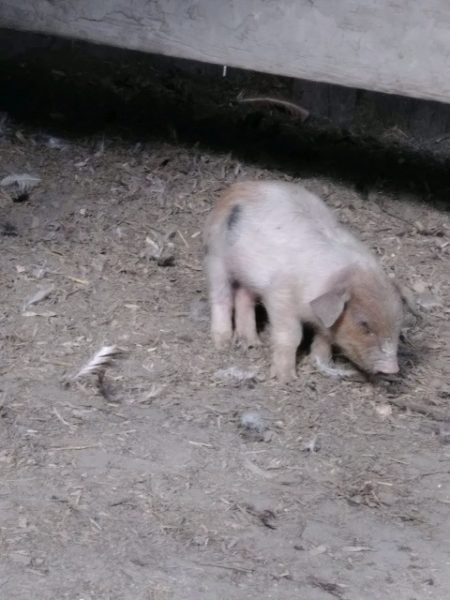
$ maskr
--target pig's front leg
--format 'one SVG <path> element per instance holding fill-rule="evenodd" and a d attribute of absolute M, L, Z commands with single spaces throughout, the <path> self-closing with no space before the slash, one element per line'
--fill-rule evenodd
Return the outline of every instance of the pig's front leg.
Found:
<path fill-rule="evenodd" d="M 278 378 L 283 384 L 295 378 L 296 378 L 296 357 L 297 349 L 301 342 L 302 336 L 302 327 L 295 308 L 295 302 L 293 296 L 289 290 L 277 290 L 264 299 L 264 303 L 268 313 L 271 329 L 272 351 L 272 360 L 270 376 Z"/>
<path fill-rule="evenodd" d="M 211 310 L 211 334 L 215 347 L 220 350 L 225 348 L 231 343 L 232 335 L 233 289 L 226 269 L 222 259 L 214 257 L 208 257 L 206 262 Z"/>
<path fill-rule="evenodd" d="M 311 356 L 319 372 L 329 377 L 336 378 L 343 378 L 356 375 L 357 371 L 352 368 L 340 368 L 333 365 L 331 347 L 331 342 L 327 336 L 324 333 L 318 332 L 315 334 L 311 349 Z"/>

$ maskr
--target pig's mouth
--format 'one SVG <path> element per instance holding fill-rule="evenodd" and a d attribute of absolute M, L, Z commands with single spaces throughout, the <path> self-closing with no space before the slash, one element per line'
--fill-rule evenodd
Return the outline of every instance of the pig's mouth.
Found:
<path fill-rule="evenodd" d="M 338 356 L 344 357 L 352 363 L 360 372 L 366 376 L 383 376 L 394 375 L 399 372 L 399 366 L 397 356 L 395 353 L 387 356 L 380 355 L 377 351 L 374 356 L 361 355 L 355 348 L 345 350 L 337 345 L 333 345 L 333 350 L 337 352 Z"/>
<path fill-rule="evenodd" d="M 397 352 L 395 348 L 389 348 L 389 350 L 384 352 L 379 353 L 377 352 L 373 358 L 372 362 L 375 374 L 376 373 L 387 375 L 393 375 L 399 372 L 399 365 L 398 361 Z"/>
<path fill-rule="evenodd" d="M 361 356 L 348 353 L 345 355 L 353 364 L 359 370 L 366 375 L 393 375 L 399 373 L 399 367 L 397 357 L 391 357 L 371 360 Z"/>
<path fill-rule="evenodd" d="M 399 371 L 399 367 L 397 362 L 394 364 L 389 364 L 380 366 L 376 368 L 376 373 L 383 375 L 390 375 L 397 374 Z"/>
<path fill-rule="evenodd" d="M 399 373 L 399 367 L 397 357 L 392 358 L 384 359 L 368 362 L 361 360 L 352 360 L 358 367 L 358 368 L 371 375 L 393 375 Z"/>

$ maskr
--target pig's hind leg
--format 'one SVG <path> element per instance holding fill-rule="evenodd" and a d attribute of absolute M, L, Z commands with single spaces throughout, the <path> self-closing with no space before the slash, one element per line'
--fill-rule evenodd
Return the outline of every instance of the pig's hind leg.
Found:
<path fill-rule="evenodd" d="M 238 343 L 248 347 L 261 345 L 257 333 L 255 307 L 255 295 L 244 287 L 238 287 L 235 292 L 234 302 L 235 314 L 235 338 Z"/>
<path fill-rule="evenodd" d="M 222 259 L 209 256 L 206 260 L 207 277 L 208 279 L 211 314 L 211 333 L 214 344 L 217 349 L 224 349 L 231 343 L 232 337 L 233 289 L 227 270 Z"/>

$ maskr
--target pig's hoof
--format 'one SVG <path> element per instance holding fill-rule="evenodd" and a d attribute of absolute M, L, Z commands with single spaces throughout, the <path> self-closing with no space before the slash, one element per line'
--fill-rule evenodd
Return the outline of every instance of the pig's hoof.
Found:
<path fill-rule="evenodd" d="M 239 347 L 245 349 L 260 347 L 262 344 L 261 340 L 257 337 L 253 337 L 249 338 L 250 337 L 236 335 L 235 338 L 235 344 Z"/>
<path fill-rule="evenodd" d="M 216 349 L 220 351 L 225 350 L 229 348 L 231 344 L 232 338 L 231 334 L 228 332 L 214 332 L 212 335 L 214 345 Z"/>
<path fill-rule="evenodd" d="M 282 365 L 277 365 L 275 364 L 271 366 L 270 373 L 270 378 L 276 378 L 281 384 L 285 384 L 291 382 L 297 378 L 295 367 L 289 367 Z"/>

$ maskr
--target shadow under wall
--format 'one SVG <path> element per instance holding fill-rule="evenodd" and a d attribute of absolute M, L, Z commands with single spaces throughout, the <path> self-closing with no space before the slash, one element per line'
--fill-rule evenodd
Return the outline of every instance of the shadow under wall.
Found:
<path fill-rule="evenodd" d="M 204 147 L 226 152 L 264 167 L 277 168 L 298 176 L 332 176 L 367 192 L 374 188 L 408 193 L 447 209 L 450 189 L 450 106 L 442 104 L 232 69 L 223 77 L 221 67 L 38 35 L 0 30 L 0 109 L 21 125 L 39 129 L 52 134 L 72 137 L 105 135 L 143 142 L 155 137 L 188 144 L 197 143 Z M 311 112 L 305 123 L 275 105 L 240 104 L 236 99 L 242 91 L 245 95 L 278 97 L 299 103 Z"/>

